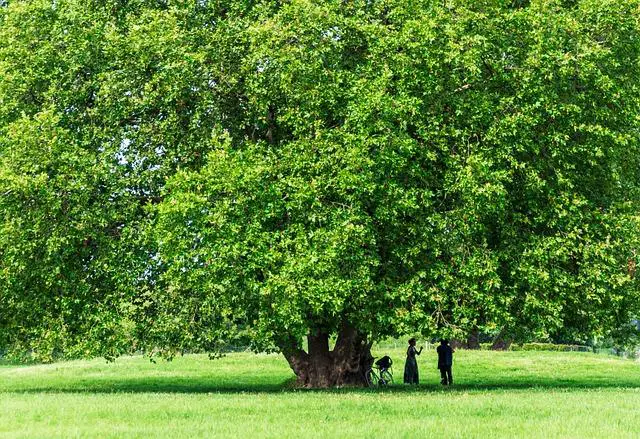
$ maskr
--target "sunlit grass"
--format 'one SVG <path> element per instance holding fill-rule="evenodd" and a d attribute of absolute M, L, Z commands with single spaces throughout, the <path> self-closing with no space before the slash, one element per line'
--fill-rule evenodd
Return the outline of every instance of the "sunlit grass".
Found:
<path fill-rule="evenodd" d="M 445 434 L 454 437 L 637 437 L 640 418 L 640 362 L 584 353 L 458 351 L 455 356 L 455 388 L 443 389 L 438 383 L 435 353 L 426 350 L 419 359 L 422 386 L 413 388 L 398 384 L 387 389 L 343 389 L 327 391 L 307 391 L 291 389 L 292 374 L 283 358 L 276 355 L 233 354 L 211 362 L 206 356 L 194 355 L 154 364 L 141 357 L 120 358 L 113 364 L 102 360 L 78 361 L 36 366 L 0 366 L 0 436 L 13 437 L 224 437 L 426 437 Z M 390 353 L 393 358 L 396 380 L 402 379 L 403 348 L 376 354 Z"/>

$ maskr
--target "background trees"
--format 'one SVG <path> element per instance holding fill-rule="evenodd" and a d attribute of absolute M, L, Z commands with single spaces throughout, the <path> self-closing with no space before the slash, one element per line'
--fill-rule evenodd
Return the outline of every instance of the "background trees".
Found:
<path fill-rule="evenodd" d="M 638 292 L 630 267 L 637 247 L 638 91 L 638 1 L 532 2 L 335 1 L 249 2 L 107 2 L 85 7 L 71 0 L 60 2 L 15 2 L 3 11 L 0 32 L 7 44 L 0 49 L 0 184 L 2 210 L 0 256 L 1 343 L 15 348 L 113 355 L 133 347 L 171 352 L 201 349 L 213 352 L 239 332 L 258 350 L 281 350 L 304 385 L 321 386 L 360 381 L 362 368 L 370 364 L 369 346 L 374 339 L 417 331 L 425 335 L 463 335 L 476 329 L 499 331 L 510 340 L 570 333 L 575 338 L 602 334 L 625 323 L 638 311 Z"/>

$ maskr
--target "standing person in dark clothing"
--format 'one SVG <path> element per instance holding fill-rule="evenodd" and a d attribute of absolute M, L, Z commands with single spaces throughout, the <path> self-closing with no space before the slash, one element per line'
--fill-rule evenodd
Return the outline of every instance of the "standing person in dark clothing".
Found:
<path fill-rule="evenodd" d="M 407 357 L 405 365 L 404 374 L 404 383 L 409 384 L 419 384 L 419 379 L 418 368 L 417 364 L 416 355 L 420 355 L 422 351 L 422 346 L 418 351 L 416 348 L 416 341 L 414 337 L 409 340 L 409 346 L 407 350 Z"/>
<path fill-rule="evenodd" d="M 452 370 L 453 354 L 454 350 L 449 346 L 448 340 L 442 339 L 439 346 L 437 347 L 438 359 L 438 368 L 441 374 L 441 385 L 449 385 L 453 384 L 452 375 Z"/>

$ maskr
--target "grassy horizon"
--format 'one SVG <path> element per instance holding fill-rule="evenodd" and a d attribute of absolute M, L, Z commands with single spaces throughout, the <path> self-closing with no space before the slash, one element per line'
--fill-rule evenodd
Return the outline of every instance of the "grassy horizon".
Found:
<path fill-rule="evenodd" d="M 111 364 L 101 359 L 26 366 L 0 366 L 0 437 L 234 437 L 248 435 L 259 437 L 426 437 L 445 433 L 452 437 L 637 437 L 640 421 L 640 363 L 613 357 L 583 353 L 461 351 L 455 355 L 454 374 L 455 386 L 449 389 L 439 386 L 434 351 L 425 351 L 419 359 L 421 386 L 410 387 L 399 384 L 383 389 L 350 388 L 313 391 L 291 388 L 292 373 L 281 356 L 238 353 L 211 362 L 205 355 L 191 355 L 153 364 L 145 357 L 124 357 Z M 391 353 L 396 381 L 402 381 L 403 349 L 373 353 L 379 355 Z"/>

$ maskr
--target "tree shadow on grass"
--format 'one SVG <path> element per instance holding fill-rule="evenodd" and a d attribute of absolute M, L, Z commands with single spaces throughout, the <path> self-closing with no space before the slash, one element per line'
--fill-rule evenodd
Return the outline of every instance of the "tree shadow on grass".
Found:
<path fill-rule="evenodd" d="M 30 386 L 26 388 L 2 389 L 0 391 L 21 393 L 147 393 L 188 394 L 248 394 L 309 393 L 328 394 L 379 393 L 394 394 L 460 392 L 539 390 L 551 390 L 570 391 L 616 389 L 624 388 L 631 389 L 640 389 L 640 380 L 625 379 L 605 381 L 601 380 L 555 379 L 548 379 L 532 376 L 530 382 L 524 379 L 516 380 L 497 380 L 493 381 L 456 384 L 450 387 L 445 387 L 435 383 L 422 384 L 418 386 L 398 384 L 384 387 L 370 388 L 349 387 L 329 389 L 307 389 L 297 388 L 293 378 L 282 382 L 227 382 L 223 383 L 208 381 L 204 379 L 191 380 L 181 377 L 169 377 L 129 378 L 114 380 L 71 381 L 58 385 Z"/>

